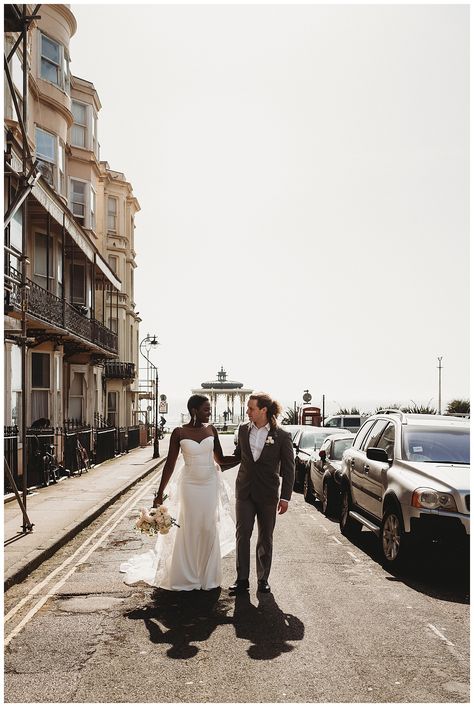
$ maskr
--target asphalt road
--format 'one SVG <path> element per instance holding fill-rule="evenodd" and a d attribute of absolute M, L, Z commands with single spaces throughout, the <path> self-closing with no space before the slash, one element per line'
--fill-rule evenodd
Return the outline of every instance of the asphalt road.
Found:
<path fill-rule="evenodd" d="M 375 536 L 364 530 L 356 546 L 341 535 L 336 521 L 326 519 L 317 507 L 306 504 L 300 494 L 294 494 L 288 513 L 277 519 L 274 562 L 270 579 L 272 594 L 257 596 L 255 576 L 251 578 L 251 594 L 233 599 L 225 588 L 234 580 L 234 552 L 224 559 L 224 588 L 210 592 L 178 593 L 124 586 L 118 571 L 119 563 L 153 542 L 136 536 L 131 526 L 138 507 L 150 503 L 156 483 L 151 476 L 121 498 L 117 503 L 23 582 L 5 593 L 5 702 L 271 702 L 469 702 L 469 575 L 466 556 L 434 547 L 403 574 L 395 577 L 380 567 Z M 232 436 L 222 436 L 225 452 L 233 450 Z M 225 478 L 232 484 L 237 470 L 225 471 Z"/>

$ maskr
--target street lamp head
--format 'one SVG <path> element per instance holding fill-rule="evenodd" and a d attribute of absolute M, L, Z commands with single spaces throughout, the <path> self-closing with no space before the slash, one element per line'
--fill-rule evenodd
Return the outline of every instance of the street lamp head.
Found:
<path fill-rule="evenodd" d="M 151 340 L 150 343 L 151 346 L 156 346 L 160 343 L 157 340 L 155 335 L 154 335 Z"/>

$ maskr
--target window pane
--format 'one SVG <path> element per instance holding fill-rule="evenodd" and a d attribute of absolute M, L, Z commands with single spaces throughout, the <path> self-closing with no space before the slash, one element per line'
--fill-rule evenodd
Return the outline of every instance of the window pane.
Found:
<path fill-rule="evenodd" d="M 45 59 L 41 59 L 41 76 L 42 78 L 58 85 L 59 85 L 59 68 L 54 64 Z"/>
<path fill-rule="evenodd" d="M 71 264 L 71 284 L 72 302 L 74 303 L 85 304 L 85 269 L 83 264 Z"/>
<path fill-rule="evenodd" d="M 21 251 L 22 247 L 22 213 L 20 208 L 15 214 L 12 219 L 10 223 L 10 245 L 20 251 Z"/>
<path fill-rule="evenodd" d="M 55 148 L 56 136 L 53 135 L 39 128 L 36 128 L 36 150 L 37 156 L 54 163 L 55 161 Z"/>
<path fill-rule="evenodd" d="M 71 141 L 73 145 L 81 147 L 85 147 L 86 141 L 86 131 L 84 127 L 73 124 L 72 128 Z"/>
<path fill-rule="evenodd" d="M 56 64 L 59 64 L 60 58 L 60 51 L 59 44 L 51 40 L 44 35 L 41 36 L 42 42 L 42 56 L 46 57 Z"/>
<path fill-rule="evenodd" d="M 86 105 L 77 102 L 72 100 L 72 111 L 75 123 L 85 126 L 86 124 L 86 109 L 87 109 Z"/>
<path fill-rule="evenodd" d="M 83 391 L 84 375 L 83 373 L 75 372 L 72 379 L 70 386 L 70 395 L 83 396 Z"/>
<path fill-rule="evenodd" d="M 49 395 L 48 391 L 33 390 L 31 393 L 31 418 L 32 422 L 41 419 L 49 419 L 48 402 Z"/>
<path fill-rule="evenodd" d="M 32 353 L 32 388 L 50 388 L 50 356 L 46 353 Z"/>
<path fill-rule="evenodd" d="M 69 417 L 73 419 L 82 421 L 83 415 L 82 416 L 83 401 L 82 397 L 71 397 L 69 400 Z"/>
<path fill-rule="evenodd" d="M 35 236 L 35 261 L 34 274 L 45 277 L 48 275 L 47 270 L 47 235 L 37 233 Z M 49 277 L 53 278 L 54 274 L 53 269 L 53 240 L 50 236 L 49 247 Z"/>
<path fill-rule="evenodd" d="M 71 180 L 72 190 L 72 198 L 73 202 L 78 203 L 85 204 L 85 182 L 79 182 L 75 180 Z"/>
<path fill-rule="evenodd" d="M 364 451 L 370 447 L 377 447 L 377 443 L 382 431 L 383 431 L 387 424 L 387 420 L 377 420 L 370 432 L 366 440 L 363 445 Z"/>

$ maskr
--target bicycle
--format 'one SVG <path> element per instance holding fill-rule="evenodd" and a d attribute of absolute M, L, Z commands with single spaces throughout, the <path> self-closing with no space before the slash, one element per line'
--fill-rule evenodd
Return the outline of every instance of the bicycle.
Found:
<path fill-rule="evenodd" d="M 78 438 L 76 441 L 76 457 L 77 471 L 79 476 L 82 475 L 82 472 L 86 473 L 90 468 L 90 460 L 86 449 L 81 443 Z"/>
<path fill-rule="evenodd" d="M 52 481 L 55 485 L 59 479 L 59 472 L 66 470 L 58 463 L 54 451 L 56 445 L 50 444 L 42 445 L 37 436 L 35 436 L 38 447 L 36 454 L 42 457 L 42 482 L 44 487 L 48 487 Z"/>

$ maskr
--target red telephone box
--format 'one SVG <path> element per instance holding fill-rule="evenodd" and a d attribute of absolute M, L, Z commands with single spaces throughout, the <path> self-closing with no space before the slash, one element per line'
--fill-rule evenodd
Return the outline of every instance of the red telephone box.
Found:
<path fill-rule="evenodd" d="M 301 409 L 300 414 L 300 424 L 304 425 L 321 426 L 321 421 L 322 421 L 320 408 L 316 407 L 306 406 Z"/>

